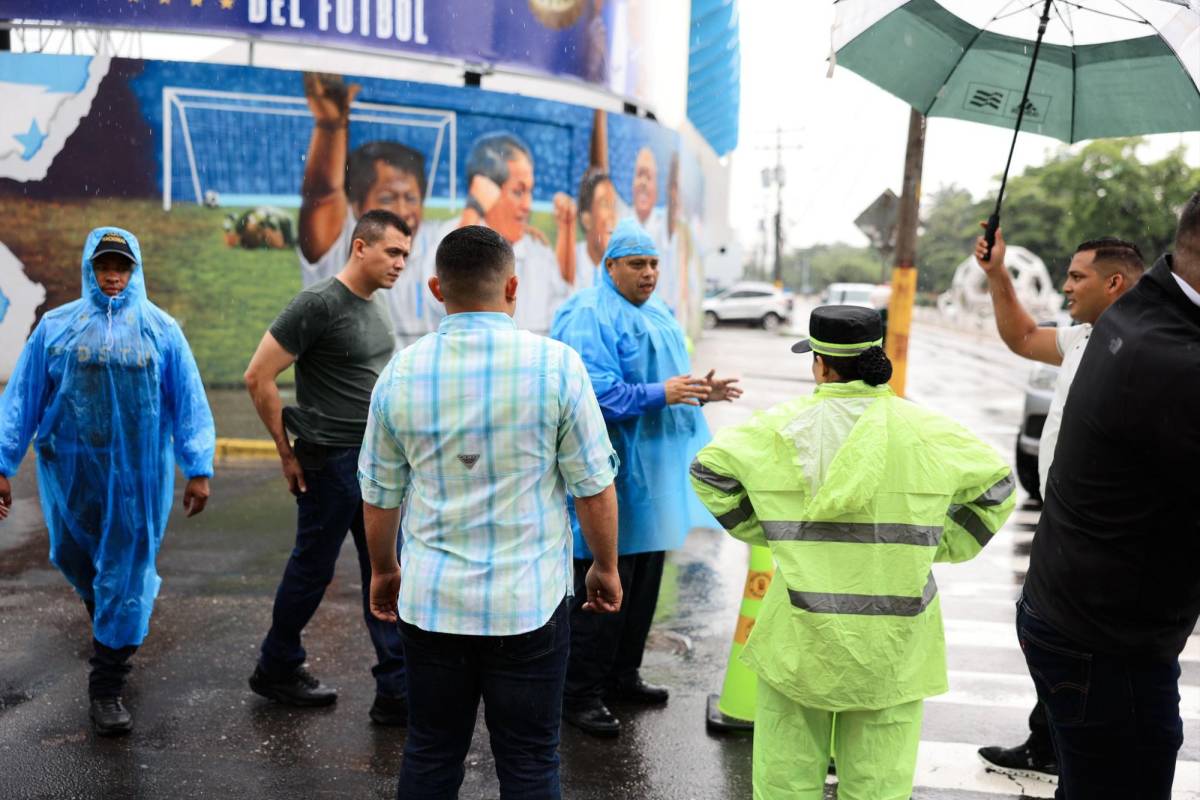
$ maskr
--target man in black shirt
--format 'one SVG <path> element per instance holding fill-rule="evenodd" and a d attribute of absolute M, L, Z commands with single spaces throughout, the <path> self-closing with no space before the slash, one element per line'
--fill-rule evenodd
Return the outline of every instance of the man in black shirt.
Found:
<path fill-rule="evenodd" d="M 370 561 L 366 545 L 357 464 L 374 383 L 392 355 L 394 338 L 378 290 L 390 288 L 403 271 L 411 243 L 411 230 L 402 219 L 389 211 L 375 210 L 362 215 L 353 232 L 350 257 L 338 275 L 322 280 L 300 292 L 278 317 L 260 343 L 244 376 L 260 418 L 275 441 L 289 489 L 298 499 L 298 534 L 275 598 L 272 621 L 249 685 L 257 694 L 294 706 L 321 706 L 336 702 L 336 691 L 323 685 L 307 671 L 300 633 L 315 612 L 332 577 L 340 548 L 349 529 L 358 552 L 366 624 L 379 660 L 373 671 L 377 692 L 369 717 L 380 724 L 405 725 L 407 718 L 403 649 L 397 628 L 375 619 L 369 612 Z M 294 363 L 298 406 L 283 408 L 276 382 L 277 376 Z M 296 436 L 294 448 L 289 442 L 288 431 Z"/>
<path fill-rule="evenodd" d="M 1017 615 L 1018 636 L 1037 689 L 1049 715 L 1060 772 L 1058 798 L 1086 800 L 1169 799 L 1182 732 L 1178 696 L 1179 656 L 1200 615 L 1200 508 L 1194 497 L 1200 447 L 1200 196 L 1198 192 L 1184 205 L 1172 255 L 1164 255 L 1138 284 L 1099 317 L 1067 398 L 1060 437 L 1047 481 L 1045 502 Z"/>

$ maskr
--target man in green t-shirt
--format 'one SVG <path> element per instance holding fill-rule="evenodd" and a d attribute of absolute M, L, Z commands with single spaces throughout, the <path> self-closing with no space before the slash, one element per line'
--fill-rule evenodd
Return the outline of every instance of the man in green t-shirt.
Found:
<path fill-rule="evenodd" d="M 246 384 L 261 419 L 274 440 L 289 489 L 298 499 L 298 535 L 275 597 L 272 621 L 249 685 L 257 694 L 293 706 L 322 706 L 336 702 L 336 691 L 323 685 L 305 669 L 301 632 L 316 610 L 331 579 L 346 532 L 351 531 L 358 553 L 366 623 L 379 660 L 373 671 L 377 692 L 369 717 L 379 724 L 405 725 L 407 718 L 403 649 L 397 628 L 373 618 L 367 606 L 371 572 L 363 525 L 362 499 L 357 478 L 358 454 L 367 420 L 372 390 L 378 376 L 391 357 L 394 341 L 386 309 L 376 291 L 391 288 L 404 269 L 411 245 L 411 230 L 401 218 L 388 211 L 376 210 L 364 214 L 354 227 L 350 257 L 339 273 L 302 290 L 280 314 L 261 341 L 245 373 Z M 278 375 L 294 363 L 297 405 L 283 408 L 276 380 Z"/>

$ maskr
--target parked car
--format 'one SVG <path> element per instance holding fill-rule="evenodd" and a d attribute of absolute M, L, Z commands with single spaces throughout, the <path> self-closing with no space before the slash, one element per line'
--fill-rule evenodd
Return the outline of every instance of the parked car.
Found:
<path fill-rule="evenodd" d="M 850 305 L 874 309 L 879 312 L 882 319 L 884 336 L 886 340 L 888 308 L 891 295 L 891 285 L 881 284 L 839 282 L 829 284 L 820 297 L 821 305 Z"/>
<path fill-rule="evenodd" d="M 877 309 L 880 304 L 875 300 L 880 288 L 875 285 L 868 283 L 831 283 L 822 294 L 823 304 L 834 305 L 849 305 Z M 886 306 L 886 300 L 881 304 Z"/>
<path fill-rule="evenodd" d="M 1037 364 L 1031 371 L 1025 393 L 1024 407 L 1016 444 L 1015 463 L 1018 480 L 1030 497 L 1038 502 L 1042 500 L 1039 483 L 1038 461 L 1041 437 L 1053 396 L 1059 368 L 1051 365 Z"/>
<path fill-rule="evenodd" d="M 1023 415 L 1017 439 L 1015 459 L 1018 481 L 1034 501 L 1041 502 L 1038 467 L 1038 457 L 1041 438 L 1052 400 L 1059 372 L 1059 367 L 1037 363 L 1030 374 L 1026 388 Z M 1063 320 L 1054 319 L 1040 322 L 1039 327 L 1057 328 Z"/>
<path fill-rule="evenodd" d="M 703 305 L 705 326 L 711 328 L 723 323 L 760 324 L 765 330 L 774 331 L 790 318 L 794 302 L 790 292 L 776 288 L 773 284 L 760 282 L 739 282 L 713 297 L 705 300 Z"/>

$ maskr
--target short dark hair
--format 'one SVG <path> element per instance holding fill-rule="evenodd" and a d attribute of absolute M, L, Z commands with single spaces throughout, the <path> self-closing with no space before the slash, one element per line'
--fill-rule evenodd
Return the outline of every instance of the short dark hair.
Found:
<path fill-rule="evenodd" d="M 1200 191 L 1196 191 L 1185 204 L 1179 219 L 1173 248 L 1176 261 L 1185 260 L 1189 269 L 1200 269 Z"/>
<path fill-rule="evenodd" d="M 388 228 L 395 228 L 405 235 L 411 237 L 412 233 L 407 223 L 400 217 L 392 212 L 382 209 L 374 209 L 363 214 L 358 220 L 352 233 L 351 240 L 362 239 L 366 245 L 373 245 L 382 240 Z"/>
<path fill-rule="evenodd" d="M 584 174 L 580 183 L 578 195 L 578 211 L 582 213 L 591 211 L 594 195 L 600 184 L 607 182 L 611 184 L 611 176 L 601 168 L 592 166 Z"/>
<path fill-rule="evenodd" d="M 1101 269 L 1107 276 L 1115 272 L 1120 272 L 1131 281 L 1135 281 L 1141 277 L 1145 268 L 1143 255 L 1137 245 L 1131 242 L 1114 237 L 1102 237 L 1097 239 L 1085 241 L 1076 248 L 1075 253 L 1094 252 L 1093 265 Z"/>
<path fill-rule="evenodd" d="M 459 228 L 446 235 L 437 248 L 435 259 L 437 276 L 444 296 L 448 299 L 462 303 L 492 299 L 513 269 L 515 260 L 512 248 L 500 234 L 484 226 L 473 225 Z"/>
<path fill-rule="evenodd" d="M 389 141 L 374 141 L 363 144 L 350 153 L 346 163 L 344 188 L 348 199 L 361 208 L 377 178 L 377 162 L 381 161 L 401 171 L 412 175 L 417 181 L 422 199 L 426 196 L 427 182 L 424 156 L 416 150 L 401 143 Z"/>
<path fill-rule="evenodd" d="M 483 136 L 475 142 L 466 162 L 467 183 L 477 174 L 483 175 L 500 186 L 508 180 L 509 174 L 508 162 L 514 159 L 520 153 L 532 164 L 533 160 L 529 147 L 515 134 L 502 132 Z"/>

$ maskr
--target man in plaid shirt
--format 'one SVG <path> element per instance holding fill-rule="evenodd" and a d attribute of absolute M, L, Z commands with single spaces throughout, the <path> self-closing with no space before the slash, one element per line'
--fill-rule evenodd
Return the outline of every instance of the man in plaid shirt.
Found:
<path fill-rule="evenodd" d="M 620 608 L 621 588 L 616 566 L 617 506 L 613 483 L 618 463 L 588 376 L 579 356 L 566 345 L 516 328 L 513 320 L 518 288 L 512 248 L 493 230 L 471 225 L 448 234 L 436 252 L 437 273 L 428 286 L 448 312 L 438 329 L 394 356 L 376 384 L 359 464 L 368 542 L 372 558 L 371 611 L 380 619 L 398 622 L 405 645 L 410 706 L 409 730 L 399 781 L 399 797 L 456 797 L 482 696 L 503 796 L 560 798 L 557 750 L 569 637 L 569 597 L 573 586 L 571 529 L 566 510 L 566 493 L 573 495 L 583 534 L 596 559 L 585 580 L 589 611 L 608 614 Z M 395 540 L 404 504 L 402 565 L 397 562 Z"/>

